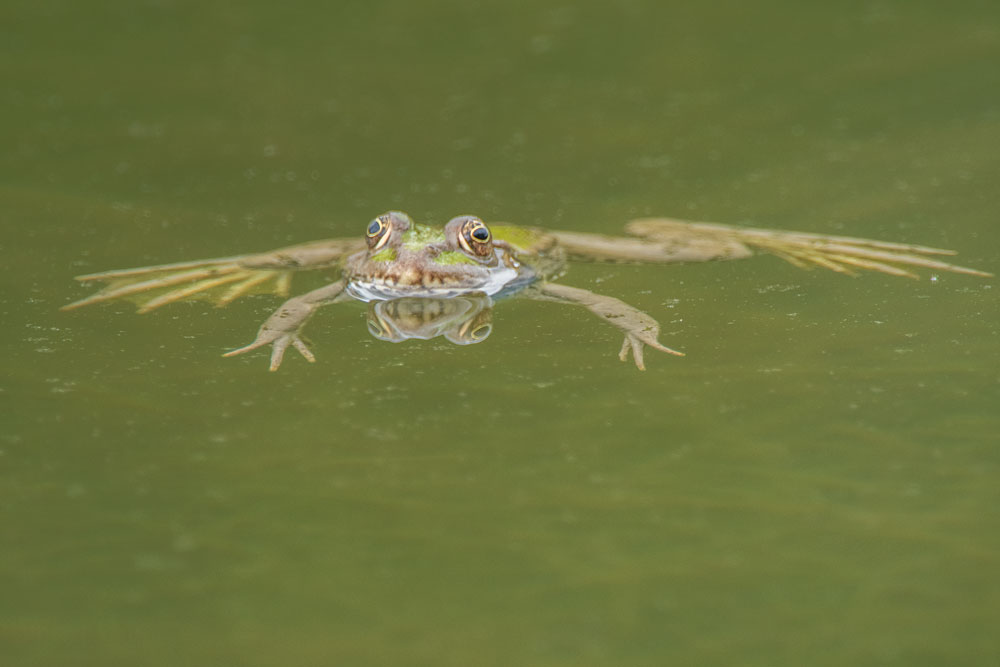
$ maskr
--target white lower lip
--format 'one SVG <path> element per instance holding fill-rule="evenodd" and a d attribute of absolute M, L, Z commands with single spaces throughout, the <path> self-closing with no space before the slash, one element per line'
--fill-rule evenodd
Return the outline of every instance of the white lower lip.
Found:
<path fill-rule="evenodd" d="M 476 292 L 492 295 L 500 291 L 519 275 L 516 269 L 506 267 L 491 270 L 486 279 L 480 283 L 474 284 L 432 287 L 426 287 L 418 285 L 402 286 L 390 285 L 380 281 L 360 280 L 351 281 L 346 290 L 352 297 L 364 302 L 393 299 L 403 297 L 429 297 L 446 298 Z"/>

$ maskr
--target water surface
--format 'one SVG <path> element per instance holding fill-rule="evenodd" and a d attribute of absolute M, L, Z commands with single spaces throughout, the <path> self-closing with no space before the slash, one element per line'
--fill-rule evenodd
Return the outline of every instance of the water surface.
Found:
<path fill-rule="evenodd" d="M 71 277 L 90 271 L 255 251 L 322 237 L 359 235 L 371 217 L 391 207 L 439 224 L 456 214 L 614 234 L 628 218 L 653 214 L 912 241 L 957 249 L 967 265 L 999 271 L 1000 11 L 991 3 L 843 2 L 827 8 L 782 1 L 737 3 L 321 3 L 7 2 L 1 11 L 0 171 L 5 369 L 0 384 L 0 658 L 9 665 L 115 664 L 990 665 L 1000 659 L 1000 499 L 998 297 L 995 280 L 946 275 L 920 281 L 800 271 L 773 258 L 689 266 L 574 265 L 563 282 L 625 299 L 662 322 L 664 343 L 688 353 L 680 359 L 648 351 L 646 373 L 617 361 L 618 333 L 580 309 L 516 299 L 497 305 L 493 336 L 478 346 L 372 340 L 357 306 L 326 309 L 309 326 L 316 365 L 291 355 L 277 374 L 266 373 L 266 353 L 225 360 L 219 354 L 248 342 L 277 301 L 260 295 L 219 311 L 203 303 L 180 304 L 140 317 L 125 303 L 61 313 L 58 307 L 87 293 Z"/>

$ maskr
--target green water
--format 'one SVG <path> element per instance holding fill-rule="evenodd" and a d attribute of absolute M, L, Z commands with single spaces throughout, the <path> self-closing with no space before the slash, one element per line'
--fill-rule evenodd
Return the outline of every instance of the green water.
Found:
<path fill-rule="evenodd" d="M 220 352 L 248 343 L 277 300 L 259 295 L 221 310 L 186 302 L 141 317 L 126 303 L 60 313 L 58 307 L 89 292 L 71 279 L 89 271 L 263 250 L 315 238 L 360 235 L 371 216 L 393 207 L 429 223 L 467 212 L 491 219 L 615 234 L 630 217 L 652 214 L 903 240 L 958 249 L 964 264 L 1000 272 L 1000 6 L 992 2 L 687 3 L 409 2 L 280 3 L 7 1 L 0 9 L 0 229 L 4 366 L 0 381 L 0 658 L 3 665 L 997 665 L 1000 659 L 1000 291 L 995 280 L 942 274 L 937 282 L 801 271 L 773 258 L 687 266 L 574 265 L 562 282 L 625 299 L 661 321 L 664 343 L 688 353 L 683 359 L 648 351 L 646 373 L 617 361 L 618 334 L 581 309 L 516 299 L 497 305 L 491 338 L 468 348 L 437 341 L 390 345 L 369 337 L 359 306 L 326 309 L 309 326 L 316 365 L 291 354 L 278 373 L 268 374 L 266 352 L 225 360 Z"/>

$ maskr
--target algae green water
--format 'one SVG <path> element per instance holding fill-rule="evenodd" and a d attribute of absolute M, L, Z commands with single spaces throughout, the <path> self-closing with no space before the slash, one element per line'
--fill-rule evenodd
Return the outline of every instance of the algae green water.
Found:
<path fill-rule="evenodd" d="M 663 323 L 663 343 L 688 353 L 681 359 L 649 351 L 645 374 L 615 359 L 619 334 L 578 309 L 517 299 L 498 304 L 489 340 L 462 348 L 440 340 L 393 345 L 370 338 L 357 305 L 326 309 L 309 326 L 317 364 L 290 356 L 278 373 L 267 373 L 266 352 L 225 360 L 220 353 L 247 343 L 278 300 L 259 295 L 218 310 L 203 302 L 183 303 L 140 317 L 128 303 L 58 312 L 88 292 L 72 276 L 105 269 L 257 251 L 317 238 L 360 235 L 372 216 L 392 208 L 436 224 L 456 215 L 614 234 L 628 218 L 652 214 L 908 241 L 956 249 L 964 265 L 1000 272 L 1000 7 L 991 2 L 691 3 L 410 2 L 270 3 L 12 1 L 0 6 L 0 230 L 4 366 L 0 383 L 0 663 L 6 665 L 998 665 L 1000 655 L 1000 290 L 995 279 L 925 273 L 923 281 L 802 271 L 773 258 L 682 266 L 574 264 L 563 282 L 625 299 Z"/>

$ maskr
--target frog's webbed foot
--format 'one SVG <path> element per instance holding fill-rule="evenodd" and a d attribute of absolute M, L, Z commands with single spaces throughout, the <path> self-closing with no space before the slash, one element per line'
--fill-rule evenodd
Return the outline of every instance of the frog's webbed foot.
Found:
<path fill-rule="evenodd" d="M 643 344 L 648 345 L 654 348 L 661 351 L 678 356 L 685 356 L 685 354 L 662 345 L 655 338 L 647 339 L 626 332 L 618 357 L 622 362 L 626 361 L 631 353 L 636 367 L 640 370 L 645 370 L 643 351 L 644 352 Z"/>
<path fill-rule="evenodd" d="M 692 222 L 663 218 L 636 219 L 626 225 L 627 233 L 640 237 L 647 253 L 661 252 L 661 260 L 633 256 L 640 261 L 683 261 L 738 258 L 752 255 L 754 250 L 773 254 L 801 268 L 820 267 L 847 274 L 854 274 L 859 269 L 912 278 L 918 277 L 910 268 L 921 268 L 987 277 L 992 274 L 942 261 L 934 256 L 955 255 L 953 251 L 902 243 L 889 242 L 853 237 L 742 227 L 711 223 Z"/>
<path fill-rule="evenodd" d="M 83 282 L 102 281 L 108 283 L 105 288 L 93 295 L 62 307 L 67 310 L 118 299 L 130 299 L 138 304 L 140 314 L 174 302 L 202 298 L 223 306 L 246 294 L 253 293 L 272 293 L 287 297 L 293 271 L 320 268 L 331 265 L 346 253 L 358 249 L 359 243 L 353 240 L 329 240 L 299 245 L 263 253 L 108 271 L 80 276 L 76 279 Z"/>
<path fill-rule="evenodd" d="M 296 349 L 309 363 L 314 363 L 317 359 L 297 332 L 288 332 L 266 331 L 262 328 L 254 342 L 248 345 L 223 354 L 224 357 L 231 357 L 251 351 L 269 344 L 273 345 L 270 361 L 269 371 L 276 371 L 280 366 L 283 360 L 285 352 L 290 345 Z"/>
<path fill-rule="evenodd" d="M 286 293 L 291 279 L 288 272 L 270 269 L 251 269 L 229 261 L 209 261 L 199 264 L 165 265 L 98 273 L 77 277 L 81 281 L 105 281 L 109 284 L 100 291 L 88 297 L 62 307 L 62 311 L 119 299 L 130 299 L 138 304 L 140 313 L 145 313 L 173 302 L 198 298 L 208 298 L 219 306 L 224 306 L 239 297 L 252 291 Z"/>
<path fill-rule="evenodd" d="M 597 294 L 583 289 L 552 283 L 545 283 L 533 289 L 529 294 L 535 298 L 547 299 L 584 306 L 593 313 L 623 331 L 625 336 L 619 357 L 622 361 L 626 360 L 631 352 L 636 367 L 640 370 L 645 370 L 643 353 L 645 345 L 673 355 L 684 356 L 684 353 L 674 350 L 663 345 L 658 341 L 659 325 L 653 318 L 639 310 L 615 298 Z"/>
<path fill-rule="evenodd" d="M 315 357 L 299 334 L 312 314 L 321 306 L 336 302 L 342 295 L 345 283 L 340 280 L 307 293 L 287 300 L 262 324 L 254 341 L 246 346 L 227 352 L 223 356 L 230 357 L 242 354 L 272 344 L 272 350 L 269 369 L 274 372 L 280 367 L 287 349 L 292 345 L 308 362 L 315 362 Z"/>

